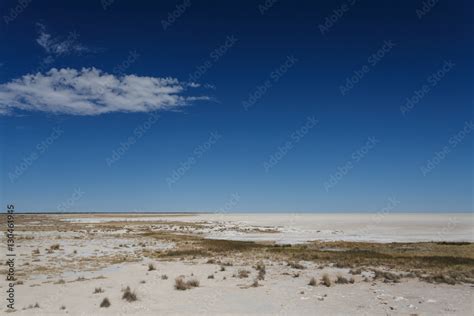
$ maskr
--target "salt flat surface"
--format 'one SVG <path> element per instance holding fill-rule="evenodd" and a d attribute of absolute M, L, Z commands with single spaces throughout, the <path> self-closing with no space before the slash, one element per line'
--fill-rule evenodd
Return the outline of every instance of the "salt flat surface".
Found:
<path fill-rule="evenodd" d="M 260 214 L 252 213 L 232 214 L 210 213 L 175 217 L 171 216 L 154 215 L 135 217 L 137 214 L 126 214 L 112 217 L 96 215 L 89 217 L 82 216 L 77 218 L 71 217 L 65 220 L 74 222 L 93 223 L 112 221 L 175 221 L 199 223 L 205 228 L 197 228 L 196 231 L 210 238 L 235 240 L 272 241 L 279 243 L 301 243 L 314 240 L 333 241 L 401 242 L 442 241 L 474 241 L 473 213 L 460 213 L 442 214 L 438 213 L 368 214 L 349 213 L 345 214 L 300 214 L 296 213 L 276 214 Z"/>

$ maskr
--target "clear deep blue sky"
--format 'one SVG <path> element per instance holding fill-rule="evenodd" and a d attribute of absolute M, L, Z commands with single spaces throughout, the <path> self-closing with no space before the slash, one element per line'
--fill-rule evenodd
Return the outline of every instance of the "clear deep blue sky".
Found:
<path fill-rule="evenodd" d="M 268 9 L 259 8 L 265 1 L 159 1 L 95 1 L 32 1 L 16 15 L 10 10 L 18 6 L 18 1 L 1 1 L 0 33 L 0 110 L 8 108 L 8 113 L 0 114 L 1 134 L 1 204 L 14 203 L 18 211 L 193 211 L 322 212 L 353 211 L 375 212 L 387 207 L 392 211 L 419 211 L 452 212 L 473 210 L 473 87 L 473 5 L 471 1 L 441 1 L 420 15 L 424 1 L 277 1 Z M 157 109 L 158 120 L 111 163 L 106 163 L 130 136 L 151 117 L 149 112 L 112 111 L 105 113 L 63 113 L 36 96 L 25 105 L 21 90 L 13 90 L 7 85 L 27 74 L 45 73 L 52 68 L 79 69 L 92 67 L 115 76 L 170 77 L 184 83 L 201 85 L 183 93 L 201 98 L 180 106 Z M 344 3 L 347 7 L 341 17 L 334 14 Z M 287 67 L 278 76 L 274 71 L 286 63 Z M 331 15 L 335 22 L 320 27 Z M 351 87 L 346 80 L 352 77 L 357 82 Z M 196 70 L 198 66 L 207 68 L 203 74 Z M 173 10 L 177 18 L 168 19 Z"/>

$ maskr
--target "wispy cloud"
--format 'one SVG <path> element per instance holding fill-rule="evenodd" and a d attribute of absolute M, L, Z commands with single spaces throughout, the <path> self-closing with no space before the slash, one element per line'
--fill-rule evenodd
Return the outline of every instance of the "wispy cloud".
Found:
<path fill-rule="evenodd" d="M 38 36 L 36 42 L 44 49 L 47 54 L 55 56 L 76 54 L 80 54 L 93 51 L 91 49 L 78 42 L 79 35 L 75 32 L 70 32 L 66 38 L 58 37 L 53 37 L 47 30 L 45 25 L 41 23 L 37 23 L 38 32 Z"/>
<path fill-rule="evenodd" d="M 96 115 L 114 112 L 149 112 L 159 110 L 172 110 L 199 100 L 209 100 L 207 96 L 189 95 L 188 90 L 198 88 L 198 84 L 183 83 L 173 78 L 163 78 L 132 75 L 118 76 L 106 73 L 95 68 L 85 68 L 78 70 L 69 68 L 59 69 L 54 68 L 45 73 L 29 74 L 0 85 L 0 115 L 11 114 L 18 110 L 29 111 L 38 111 L 61 114 L 80 115 Z"/>

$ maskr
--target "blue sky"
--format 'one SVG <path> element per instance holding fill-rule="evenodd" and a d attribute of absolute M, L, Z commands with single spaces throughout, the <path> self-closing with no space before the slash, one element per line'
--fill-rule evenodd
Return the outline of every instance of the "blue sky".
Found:
<path fill-rule="evenodd" d="M 139 211 L 376 212 L 389 207 L 390 211 L 451 212 L 473 210 L 473 25 L 471 1 L 439 2 L 430 7 L 422 1 L 305 1 L 298 4 L 281 1 L 242 1 L 231 3 L 212 1 L 163 1 L 159 3 L 97 0 L 73 2 L 55 1 L 27 2 L 1 1 L 0 49 L 1 203 L 14 203 L 18 211 Z"/>

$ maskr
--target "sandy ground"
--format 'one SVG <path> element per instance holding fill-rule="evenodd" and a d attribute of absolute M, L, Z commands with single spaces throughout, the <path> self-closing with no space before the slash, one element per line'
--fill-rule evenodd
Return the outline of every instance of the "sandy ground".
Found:
<path fill-rule="evenodd" d="M 333 241 L 337 240 L 379 242 L 411 242 L 434 241 L 474 241 L 474 213 L 454 213 L 450 214 L 430 213 L 407 213 L 399 214 L 381 212 L 377 213 L 357 214 L 352 213 L 342 214 L 303 214 L 299 213 L 277 214 L 228 214 L 221 213 L 199 214 L 179 218 L 180 221 L 198 223 L 202 223 L 206 227 L 195 231 L 205 235 L 210 238 L 234 240 L 270 240 L 280 243 L 301 243 L 313 240 Z M 68 221 L 83 223 L 98 223 L 111 221 L 111 217 L 91 216 L 86 216 L 78 218 L 67 218 Z M 135 221 L 154 221 L 157 217 L 151 216 L 129 217 L 117 215 L 112 220 Z M 164 217 L 163 219 L 171 221 L 177 219 L 174 217 Z"/>
<path fill-rule="evenodd" d="M 91 315 L 102 314 L 106 315 L 215 314 L 313 315 L 317 314 L 362 315 L 408 315 L 412 314 L 425 315 L 472 315 L 472 299 L 473 291 L 470 286 L 435 285 L 411 281 L 394 284 L 364 282 L 357 278 L 356 283 L 347 285 L 321 286 L 309 286 L 308 282 L 312 276 L 319 278 L 323 273 L 347 275 L 347 270 L 332 268 L 319 270 L 309 265 L 305 270 L 295 270 L 282 265 L 267 263 L 267 273 L 266 280 L 261 282 L 259 287 L 250 287 L 256 272 L 247 265 L 229 267 L 221 273 L 217 265 L 194 262 L 161 262 L 156 264 L 158 270 L 147 272 L 147 265 L 143 262 L 115 266 L 115 268 L 99 271 L 106 279 L 91 279 L 98 275 L 94 273 L 81 273 L 86 281 L 74 281 L 78 278 L 72 275 L 65 279 L 66 283 L 62 285 L 32 281 L 18 287 L 18 306 L 26 307 L 39 301 L 40 308 L 21 310 L 15 313 L 19 315 L 47 315 L 54 314 Z M 174 278 L 183 274 L 188 278 L 194 277 L 200 281 L 200 287 L 185 291 L 174 290 Z M 122 294 L 121 289 L 129 286 L 137 293 L 138 301 L 129 303 L 121 299 Z M 250 269 L 253 275 L 244 279 L 232 277 L 241 268 Z M 111 307 L 101 309 L 99 305 L 104 297 L 108 297 L 111 303 Z M 103 288 L 105 293 L 93 294 L 95 287 Z M 283 273 L 300 273 L 297 278 Z M 168 280 L 161 280 L 162 275 L 168 275 Z M 214 279 L 208 279 L 208 275 L 214 275 Z M 64 305 L 66 310 L 59 310 Z"/>
<path fill-rule="evenodd" d="M 177 224 L 163 225 L 161 216 L 160 223 L 152 223 L 157 218 L 142 216 L 137 226 L 122 223 L 113 229 L 96 225 L 111 221 L 110 217 L 65 216 L 53 221 L 46 219 L 27 223 L 19 230 L 17 240 L 17 267 L 20 284 L 16 285 L 16 311 L 10 315 L 183 315 L 363 315 L 474 315 L 474 286 L 470 284 L 432 284 L 413 279 L 404 279 L 399 283 L 387 283 L 373 279 L 373 272 L 368 271 L 355 275 L 349 274 L 349 269 L 303 261 L 304 270 L 288 266 L 286 262 L 269 259 L 263 260 L 267 270 L 264 279 L 258 281 L 258 286 L 252 286 L 258 274 L 254 258 L 238 254 L 227 258 L 216 258 L 233 264 L 222 269 L 220 264 L 207 262 L 210 258 L 187 258 L 161 259 L 144 257 L 141 250 L 146 249 L 158 252 L 175 249 L 176 245 L 171 241 L 158 240 L 138 236 L 137 231 L 145 226 L 154 225 L 155 230 L 189 234 L 190 228 Z M 300 234 L 296 237 L 288 237 L 289 241 L 300 241 L 310 231 L 340 231 L 350 235 L 344 225 L 337 225 L 337 218 L 329 220 L 329 225 L 322 225 L 319 218 L 317 227 L 300 218 L 290 225 L 280 224 L 282 218 L 273 218 L 274 222 L 240 215 L 235 218 L 210 218 L 211 214 L 195 217 L 165 218 L 170 221 L 187 221 L 206 225 L 194 227 L 192 233 L 216 237 L 218 231 L 223 236 L 242 236 L 246 239 L 275 239 L 275 234 L 284 235 L 289 227 Z M 174 289 L 175 278 L 184 276 L 185 280 L 198 279 L 200 286 L 182 291 Z M 138 300 L 130 303 L 122 299 L 123 291 L 128 285 L 136 293 Z M 443 236 L 464 237 L 465 218 L 463 224 L 449 230 Z M 334 284 L 337 277 L 354 278 L 354 284 Z M 319 284 L 323 274 L 328 274 L 333 283 L 330 287 Z M 101 309 L 100 304 L 107 296 L 112 306 Z M 250 276 L 239 278 L 239 270 L 249 270 Z M 435 219 L 441 229 L 449 218 Z M 307 285 L 313 276 L 319 283 L 315 286 Z M 0 282 L 0 292 L 5 293 L 6 282 Z M 215 229 L 215 225 L 224 225 L 230 229 Z M 157 270 L 147 271 L 150 262 Z M 59 249 L 49 250 L 53 244 L 59 244 Z M 469 215 L 467 225 L 472 233 L 472 227 Z M 104 292 L 94 294 L 95 288 L 101 288 Z M 69 227 L 71 221 L 82 223 Z M 394 234 L 390 231 L 382 239 L 386 242 L 386 236 Z M 128 217 L 129 222 L 139 220 Z M 418 232 L 418 236 L 428 234 Z M 114 221 L 122 220 L 115 216 Z M 362 227 L 371 223 L 366 221 Z"/>

